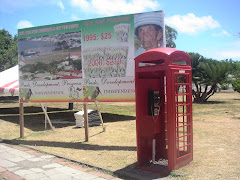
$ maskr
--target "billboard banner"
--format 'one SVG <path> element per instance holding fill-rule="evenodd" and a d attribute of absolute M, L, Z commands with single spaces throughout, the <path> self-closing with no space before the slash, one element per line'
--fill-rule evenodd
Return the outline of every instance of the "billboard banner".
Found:
<path fill-rule="evenodd" d="M 134 58 L 145 51 L 149 49 L 160 47 L 165 47 L 165 36 L 164 11 L 154 11 L 145 13 L 133 14 L 78 21 L 21 29 L 18 30 L 18 42 L 19 72 L 20 102 L 67 102 L 90 101 L 115 102 L 122 101 L 127 102 L 135 100 Z"/>

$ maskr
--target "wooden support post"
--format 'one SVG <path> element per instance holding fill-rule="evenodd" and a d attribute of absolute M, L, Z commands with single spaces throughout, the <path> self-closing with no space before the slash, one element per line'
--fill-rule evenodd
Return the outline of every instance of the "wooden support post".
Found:
<path fill-rule="evenodd" d="M 19 118 L 20 132 L 20 136 L 21 138 L 24 137 L 24 108 L 23 103 L 19 103 Z"/>
<path fill-rule="evenodd" d="M 102 116 L 100 111 L 98 107 L 97 101 L 95 101 L 95 103 L 99 117 L 100 117 L 101 124 L 104 132 L 105 130 L 106 132 L 106 127 L 104 126 Z"/>
<path fill-rule="evenodd" d="M 87 102 L 84 102 L 83 107 L 84 105 L 84 121 L 85 135 L 85 141 L 88 142 L 89 138 L 88 122 L 88 113 Z"/>
<path fill-rule="evenodd" d="M 45 131 L 47 128 L 47 118 L 45 114 Z M 45 110 L 47 113 L 47 104 L 45 104 Z"/>
<path fill-rule="evenodd" d="M 54 127 L 53 127 L 49 117 L 45 109 L 43 104 L 41 102 L 41 107 L 45 115 L 45 117 L 46 117 L 51 128 L 53 130 L 56 128 Z"/>

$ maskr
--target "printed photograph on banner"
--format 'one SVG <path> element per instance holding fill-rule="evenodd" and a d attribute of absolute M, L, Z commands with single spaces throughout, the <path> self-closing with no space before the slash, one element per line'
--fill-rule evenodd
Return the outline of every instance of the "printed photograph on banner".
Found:
<path fill-rule="evenodd" d="M 84 49 L 83 52 L 83 67 L 85 75 L 85 78 L 97 78 L 116 77 L 125 77 L 126 75 L 126 69 L 128 53 L 128 47 L 126 46 L 127 47 L 121 46 L 123 47 L 99 47 Z"/>
<path fill-rule="evenodd" d="M 25 38 L 18 41 L 19 67 L 19 76 L 20 80 L 25 81 L 42 81 L 64 79 L 71 79 L 82 78 L 82 73 L 81 50 L 81 32 L 73 32 L 69 33 L 66 33 L 36 37 Z"/>
<path fill-rule="evenodd" d="M 66 102 L 83 101 L 82 84 L 82 69 L 81 46 L 81 31 L 72 29 L 72 22 L 67 24 L 63 24 L 41 27 L 36 27 L 29 31 L 22 31 L 26 35 L 18 40 L 19 77 L 20 99 L 21 102 Z M 49 30 L 49 29 L 53 31 L 47 31 L 43 33 L 42 30 Z M 79 28 L 78 24 L 74 27 Z M 52 27 L 59 27 L 56 29 Z M 28 33 L 30 37 L 27 37 Z"/>
<path fill-rule="evenodd" d="M 152 49 L 156 48 L 165 47 L 166 46 L 165 37 L 165 32 L 164 15 L 164 11 L 156 11 L 152 12 L 135 14 L 134 17 L 134 24 L 135 44 L 135 57 L 136 57 L 146 51 Z"/>
<path fill-rule="evenodd" d="M 133 20 L 133 15 L 124 15 L 122 16 L 110 17 L 88 20 L 84 21 L 82 29 L 82 40 L 83 74 L 83 78 L 105 78 L 120 77 L 124 77 L 128 76 L 127 71 L 128 62 L 133 60 L 134 49 Z"/>
<path fill-rule="evenodd" d="M 134 78 L 135 74 L 135 57 L 149 49 L 160 47 L 165 47 L 165 38 L 164 11 L 151 12 L 135 14 L 130 14 L 70 22 L 28 28 L 18 29 L 18 46 L 20 102 L 70 102 L 93 101 L 97 100 L 103 102 L 127 102 L 135 100 L 135 82 Z"/>
<path fill-rule="evenodd" d="M 85 101 L 96 101 L 99 94 L 101 94 L 101 92 L 99 86 L 83 86 L 83 93 Z"/>
<path fill-rule="evenodd" d="M 32 92 L 30 88 L 21 88 L 19 94 L 19 98 L 21 102 L 29 102 L 30 100 L 31 95 L 32 97 Z"/>

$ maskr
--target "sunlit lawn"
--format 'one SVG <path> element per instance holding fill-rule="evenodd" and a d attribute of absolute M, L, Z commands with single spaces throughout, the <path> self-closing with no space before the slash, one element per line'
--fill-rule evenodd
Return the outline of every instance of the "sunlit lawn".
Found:
<path fill-rule="evenodd" d="M 50 118 L 54 120 L 61 120 L 73 122 L 71 124 L 60 126 L 58 123 L 55 130 L 44 130 L 44 116 L 42 113 L 34 114 L 25 113 L 25 138 L 19 139 L 21 143 L 41 150 L 56 154 L 90 164 L 109 169 L 114 171 L 136 163 L 137 159 L 136 146 L 135 103 L 99 103 L 100 110 L 102 111 L 106 127 L 106 132 L 103 132 L 101 126 L 93 127 L 88 128 L 90 136 L 89 142 L 85 142 L 85 132 L 83 128 L 76 128 L 74 122 L 73 113 L 83 108 L 81 103 L 74 103 L 75 111 L 70 111 L 66 110 L 64 116 L 57 111 L 50 113 Z M 240 94 L 232 91 L 222 91 L 221 93 L 217 93 L 209 99 L 209 102 L 205 104 L 193 104 L 193 120 L 194 142 L 194 160 L 186 166 L 172 173 L 184 174 L 183 179 L 240 179 L 240 165 L 239 161 L 240 157 Z M 12 113 L 0 113 L 0 138 L 7 139 L 14 139 L 19 138 L 19 130 L 17 109 Z M 13 107 L 18 107 L 17 100 L 5 103 L 0 99 L 0 104 L 1 108 L 12 108 L 8 111 L 13 111 Z M 49 108 L 60 108 L 61 112 L 68 108 L 68 104 L 63 103 L 61 104 L 48 104 Z M 27 106 L 35 106 L 39 107 L 39 104 L 24 104 L 26 110 Z M 88 106 L 94 110 L 96 108 L 93 104 Z"/>

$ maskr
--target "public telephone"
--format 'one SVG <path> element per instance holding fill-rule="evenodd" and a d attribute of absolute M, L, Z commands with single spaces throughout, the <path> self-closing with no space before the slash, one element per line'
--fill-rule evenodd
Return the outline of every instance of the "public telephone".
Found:
<path fill-rule="evenodd" d="M 148 93 L 148 115 L 151 116 L 158 116 L 159 114 L 161 103 L 161 97 L 159 93 L 159 91 L 155 91 L 149 90 Z"/>
<path fill-rule="evenodd" d="M 180 168 L 189 163 L 193 160 L 193 145 L 192 110 L 192 94 L 191 87 L 192 83 L 191 72 L 191 57 L 185 52 L 172 48 L 157 48 L 146 51 L 135 58 L 135 66 L 136 116 L 137 150 L 138 168 L 155 173 L 164 174 L 168 174 L 173 170 Z M 179 86 L 184 86 L 184 88 L 177 92 Z"/>

